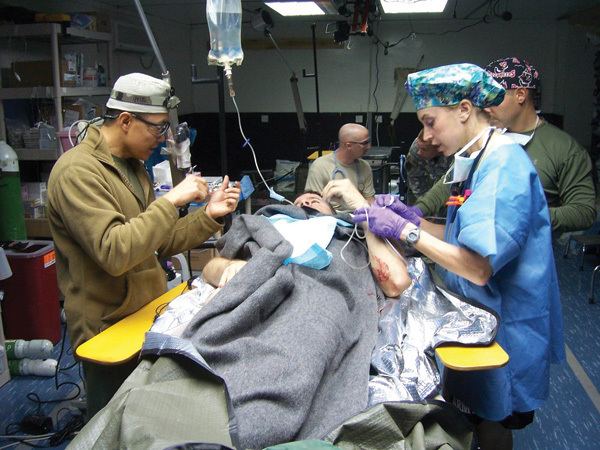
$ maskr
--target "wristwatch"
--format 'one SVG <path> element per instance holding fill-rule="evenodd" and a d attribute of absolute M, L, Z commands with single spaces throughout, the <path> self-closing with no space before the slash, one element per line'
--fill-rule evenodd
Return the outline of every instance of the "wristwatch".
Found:
<path fill-rule="evenodd" d="M 409 246 L 414 247 L 414 246 L 418 241 L 420 237 L 420 228 L 417 227 L 409 231 L 406 237 L 406 242 Z"/>

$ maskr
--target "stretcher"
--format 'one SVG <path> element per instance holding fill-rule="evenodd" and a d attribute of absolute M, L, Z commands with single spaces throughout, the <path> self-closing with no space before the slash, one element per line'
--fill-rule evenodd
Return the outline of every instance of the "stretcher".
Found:
<path fill-rule="evenodd" d="M 136 357 L 139 353 L 143 345 L 145 333 L 150 329 L 155 319 L 173 299 L 187 291 L 188 287 L 187 283 L 182 283 L 151 302 L 136 312 L 126 317 L 103 331 L 77 348 L 75 353 L 80 359 L 104 365 L 122 364 Z M 435 351 L 437 356 L 444 365 L 449 368 L 462 371 L 491 369 L 505 366 L 509 360 L 509 356 L 496 341 L 487 346 L 469 346 L 445 344 L 437 347 Z"/>
<path fill-rule="evenodd" d="M 122 364 L 136 357 L 139 353 L 143 345 L 145 334 L 151 327 L 155 319 L 171 301 L 188 290 L 188 285 L 184 282 L 168 291 L 132 314 L 124 318 L 76 348 L 76 355 L 83 360 L 104 365 Z"/>

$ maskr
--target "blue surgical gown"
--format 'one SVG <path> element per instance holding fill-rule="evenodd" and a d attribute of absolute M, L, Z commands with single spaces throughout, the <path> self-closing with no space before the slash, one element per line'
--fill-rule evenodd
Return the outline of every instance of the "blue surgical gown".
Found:
<path fill-rule="evenodd" d="M 537 409 L 548 396 L 550 361 L 561 361 L 565 359 L 559 290 L 551 241 L 551 227 L 548 208 L 542 187 L 535 169 L 522 147 L 515 144 L 506 144 L 493 148 L 490 144 L 472 178 L 470 188 L 473 192 L 460 208 L 450 207 L 445 232 L 445 242 L 469 249 L 488 259 L 493 272 L 486 286 L 478 286 L 448 270 L 442 273 L 448 288 L 494 310 L 500 318 L 496 340 L 510 355 L 509 365 L 498 369 L 468 372 L 447 371 L 444 383 L 445 392 L 457 406 L 488 420 L 499 421 L 515 412 L 525 412 Z"/>

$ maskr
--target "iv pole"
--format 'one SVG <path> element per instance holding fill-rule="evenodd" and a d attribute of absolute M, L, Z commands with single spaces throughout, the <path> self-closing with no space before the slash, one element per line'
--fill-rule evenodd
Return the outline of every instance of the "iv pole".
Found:
<path fill-rule="evenodd" d="M 160 66 L 162 78 L 171 86 L 170 74 L 165 64 L 158 46 L 139 0 L 134 0 L 137 9 L 143 25 L 157 60 Z M 171 87 L 171 95 L 168 101 L 167 106 L 169 113 L 169 119 L 172 133 L 175 137 L 177 127 L 179 124 L 178 120 L 177 107 L 180 102 L 179 98 L 174 95 L 174 89 Z M 173 186 L 179 184 L 185 177 L 187 170 L 182 170 L 177 167 L 177 161 L 175 153 L 169 154 L 170 169 L 172 178 Z"/>

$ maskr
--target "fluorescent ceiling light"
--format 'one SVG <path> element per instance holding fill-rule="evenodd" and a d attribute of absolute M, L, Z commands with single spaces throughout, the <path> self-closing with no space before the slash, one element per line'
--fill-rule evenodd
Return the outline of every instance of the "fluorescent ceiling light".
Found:
<path fill-rule="evenodd" d="M 265 4 L 283 16 L 308 16 L 325 15 L 325 11 L 318 6 L 314 1 L 291 1 L 289 2 L 265 2 Z"/>
<path fill-rule="evenodd" d="M 387 14 L 404 13 L 438 13 L 443 12 L 448 0 L 379 0 L 383 12 Z"/>

